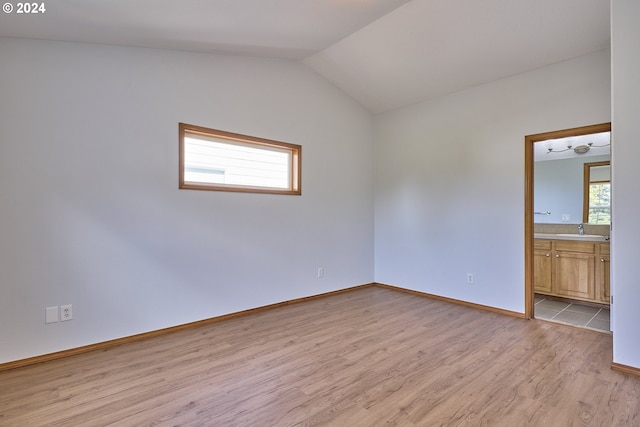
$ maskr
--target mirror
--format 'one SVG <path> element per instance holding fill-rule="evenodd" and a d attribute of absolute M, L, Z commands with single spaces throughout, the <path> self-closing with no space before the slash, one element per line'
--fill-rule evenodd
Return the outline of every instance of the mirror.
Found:
<path fill-rule="evenodd" d="M 609 178 L 601 174 L 608 173 L 610 158 L 610 132 L 601 132 L 591 134 L 567 137 L 536 142 L 534 146 L 534 223 L 573 224 L 585 223 L 610 224 L 610 190 Z M 591 207 L 589 204 L 591 192 Z"/>

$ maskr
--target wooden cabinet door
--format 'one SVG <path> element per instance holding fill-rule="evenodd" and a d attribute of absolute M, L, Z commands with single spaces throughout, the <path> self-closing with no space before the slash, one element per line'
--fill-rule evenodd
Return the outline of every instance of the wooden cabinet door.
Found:
<path fill-rule="evenodd" d="M 574 297 L 593 300 L 595 297 L 595 256 L 590 254 L 566 252 L 556 251 L 554 259 L 553 279 L 554 289 L 554 293 L 561 296 Z"/>
<path fill-rule="evenodd" d="M 610 303 L 610 255 L 600 255 L 599 275 L 598 279 L 599 289 L 599 293 L 598 297 L 599 301 L 608 304 Z"/>
<path fill-rule="evenodd" d="M 552 294 L 552 259 L 550 250 L 542 250 L 536 249 L 534 252 L 534 288 L 535 292 Z"/>

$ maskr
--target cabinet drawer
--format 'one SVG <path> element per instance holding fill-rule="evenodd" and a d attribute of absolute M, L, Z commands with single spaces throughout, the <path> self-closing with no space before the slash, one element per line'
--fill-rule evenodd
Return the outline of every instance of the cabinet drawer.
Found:
<path fill-rule="evenodd" d="M 552 241 L 548 240 L 534 239 L 534 249 L 537 250 L 551 250 Z"/>
<path fill-rule="evenodd" d="M 602 243 L 600 244 L 599 245 L 599 249 L 600 255 L 610 255 L 610 244 L 608 243 Z"/>
<path fill-rule="evenodd" d="M 595 247 L 596 243 L 590 242 L 583 242 L 569 241 L 555 240 L 555 251 L 561 251 L 572 252 L 594 254 L 595 252 Z"/>

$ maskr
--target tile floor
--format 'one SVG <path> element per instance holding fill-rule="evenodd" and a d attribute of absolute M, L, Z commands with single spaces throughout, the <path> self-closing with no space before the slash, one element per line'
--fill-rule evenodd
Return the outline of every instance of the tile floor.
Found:
<path fill-rule="evenodd" d="M 610 311 L 606 308 L 601 308 L 583 305 L 575 303 L 554 300 L 545 298 L 543 295 L 536 295 L 534 314 L 536 318 L 593 329 L 601 331 L 610 332 Z"/>

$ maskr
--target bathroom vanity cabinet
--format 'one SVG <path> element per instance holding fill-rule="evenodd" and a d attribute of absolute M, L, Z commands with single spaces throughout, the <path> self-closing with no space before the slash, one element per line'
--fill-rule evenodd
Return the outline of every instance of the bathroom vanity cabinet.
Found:
<path fill-rule="evenodd" d="M 536 293 L 575 299 L 603 304 L 609 304 L 609 265 L 610 255 L 608 242 L 579 241 L 571 240 L 541 239 L 535 238 L 534 243 L 534 288 Z"/>
<path fill-rule="evenodd" d="M 599 259 L 597 259 L 597 266 L 596 291 L 600 293 L 598 295 L 601 302 L 610 303 L 610 243 L 599 243 Z"/>
<path fill-rule="evenodd" d="M 534 239 L 534 289 L 536 293 L 553 294 L 552 279 L 553 278 L 552 271 L 552 241 L 550 240 Z"/>

